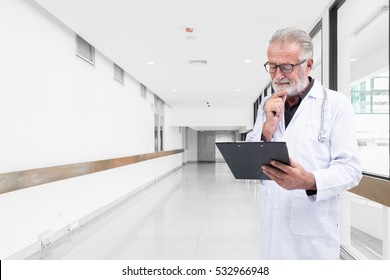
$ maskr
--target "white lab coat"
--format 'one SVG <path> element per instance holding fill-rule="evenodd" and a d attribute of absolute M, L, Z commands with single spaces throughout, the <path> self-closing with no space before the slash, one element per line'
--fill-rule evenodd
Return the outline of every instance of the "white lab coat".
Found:
<path fill-rule="evenodd" d="M 305 190 L 298 190 L 288 191 L 277 185 L 274 181 L 266 180 L 260 182 L 260 213 L 261 227 L 260 258 L 265 259 L 339 259 L 339 248 L 340 244 L 339 229 L 339 194 L 357 185 L 362 177 L 358 156 L 357 144 L 353 110 L 348 98 L 340 93 L 327 89 L 327 97 L 324 118 L 324 127 L 326 131 L 327 139 L 323 144 L 317 140 L 321 125 L 321 104 L 324 97 L 323 86 L 315 80 L 313 86 L 302 102 L 286 130 L 283 117 L 272 141 L 285 141 L 292 159 L 314 174 L 317 188 L 317 194 L 313 196 L 307 196 Z M 260 106 L 254 129 L 247 137 L 247 141 L 260 141 L 262 128 L 265 121 L 264 106 Z"/>

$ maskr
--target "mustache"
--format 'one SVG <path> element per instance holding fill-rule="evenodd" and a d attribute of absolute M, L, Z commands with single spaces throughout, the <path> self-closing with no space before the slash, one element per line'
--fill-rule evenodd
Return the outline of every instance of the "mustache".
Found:
<path fill-rule="evenodd" d="M 279 80 L 274 79 L 273 82 L 276 83 L 289 83 L 290 85 L 290 81 L 286 78 L 281 78 L 283 79 Z"/>

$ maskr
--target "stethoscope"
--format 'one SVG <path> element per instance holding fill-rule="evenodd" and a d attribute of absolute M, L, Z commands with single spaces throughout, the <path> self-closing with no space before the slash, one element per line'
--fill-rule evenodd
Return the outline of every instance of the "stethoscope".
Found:
<path fill-rule="evenodd" d="M 325 142 L 327 138 L 326 131 L 324 128 L 325 116 L 324 118 L 325 112 L 325 105 L 327 98 L 327 92 L 325 88 L 323 88 L 324 97 L 323 98 L 321 105 L 321 115 L 320 126 L 320 130 L 317 138 L 320 143 L 324 143 Z M 274 111 L 274 115 L 276 114 Z"/>
<path fill-rule="evenodd" d="M 320 131 L 318 135 L 318 140 L 320 143 L 324 143 L 327 138 L 326 133 L 326 132 L 324 129 L 324 124 L 325 104 L 327 97 L 327 93 L 325 88 L 323 88 L 324 97 L 322 101 L 321 108 L 321 116 Z"/>

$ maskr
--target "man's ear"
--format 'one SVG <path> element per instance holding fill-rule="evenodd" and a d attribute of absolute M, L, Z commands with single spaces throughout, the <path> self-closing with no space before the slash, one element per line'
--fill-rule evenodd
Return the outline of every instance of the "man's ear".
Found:
<path fill-rule="evenodd" d="M 306 64 L 309 71 L 313 69 L 312 68 L 314 64 L 314 62 L 313 57 L 312 57 L 308 59 L 307 64 Z"/>

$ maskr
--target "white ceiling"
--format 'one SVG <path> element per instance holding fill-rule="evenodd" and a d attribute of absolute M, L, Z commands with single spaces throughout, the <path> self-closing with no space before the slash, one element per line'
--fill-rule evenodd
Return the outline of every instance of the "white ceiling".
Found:
<path fill-rule="evenodd" d="M 43 7 L 136 79 L 145 85 L 173 108 L 207 108 L 207 101 L 214 108 L 246 107 L 254 102 L 262 88 L 270 80 L 262 65 L 266 60 L 266 48 L 270 37 L 276 29 L 288 26 L 298 26 L 309 32 L 320 18 L 319 16 L 331 1 L 316 0 L 272 1 L 248 0 L 164 0 L 35 0 Z M 187 60 L 207 60 L 208 65 L 190 65 Z M 193 27 L 194 31 L 190 33 L 185 32 L 185 27 Z M 252 63 L 243 63 L 249 59 Z M 153 60 L 153 65 L 146 64 Z"/>

